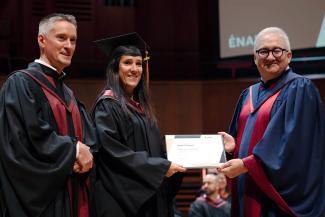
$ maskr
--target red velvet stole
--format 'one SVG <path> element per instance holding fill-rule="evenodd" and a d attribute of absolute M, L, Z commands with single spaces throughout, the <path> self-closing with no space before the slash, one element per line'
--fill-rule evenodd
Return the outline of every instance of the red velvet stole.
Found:
<path fill-rule="evenodd" d="M 294 216 L 296 215 L 283 199 L 270 182 L 265 174 L 260 161 L 252 154 L 253 149 L 263 136 L 264 133 L 269 123 L 271 110 L 273 105 L 281 90 L 281 89 L 269 97 L 259 108 L 255 109 L 252 100 L 252 85 L 249 90 L 249 95 L 247 100 L 241 111 L 238 122 L 238 128 L 236 142 L 236 147 L 234 153 L 234 158 L 238 158 L 239 148 L 248 117 L 252 112 L 258 112 L 254 126 L 252 130 L 252 133 L 248 151 L 248 157 L 243 159 L 244 164 L 248 170 L 248 174 L 245 178 L 244 213 L 244 217 L 260 217 L 261 213 L 261 198 L 263 193 L 272 200 L 285 212 Z M 233 197 L 232 204 L 232 217 L 239 217 L 238 190 L 237 178 L 232 180 L 231 184 L 232 184 Z"/>
<path fill-rule="evenodd" d="M 144 110 L 140 104 L 141 103 L 139 103 L 132 99 L 128 99 L 128 103 L 140 113 L 143 114 L 144 112 Z M 105 90 L 102 94 L 102 96 L 106 96 L 113 99 L 117 99 L 116 98 L 112 90 Z"/>
<path fill-rule="evenodd" d="M 104 96 L 106 96 L 110 98 L 115 99 L 115 96 L 112 90 L 106 90 L 101 94 Z"/>
<path fill-rule="evenodd" d="M 71 113 L 74 127 L 74 132 L 77 139 L 81 141 L 83 138 L 82 124 L 79 110 L 72 91 L 64 84 L 64 92 L 67 92 L 69 95 L 71 100 L 68 106 L 65 103 L 58 95 L 37 78 L 27 71 L 21 71 L 33 79 L 42 89 L 47 98 L 57 124 L 58 130 L 60 135 L 68 135 L 67 111 Z M 89 215 L 88 196 L 89 180 L 88 177 L 84 184 L 78 186 L 78 212 L 77 216 L 82 217 L 88 217 Z M 73 213 L 71 195 L 72 197 L 72 185 L 70 177 L 68 180 L 68 188 L 70 196 L 71 210 L 72 216 L 76 216 Z M 41 74 L 55 87 L 55 83 L 52 77 L 48 76 L 44 73 Z"/>

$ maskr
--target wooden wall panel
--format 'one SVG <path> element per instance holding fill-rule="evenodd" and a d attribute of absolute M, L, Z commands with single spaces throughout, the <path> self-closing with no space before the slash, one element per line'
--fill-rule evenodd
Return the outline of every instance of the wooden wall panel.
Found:
<path fill-rule="evenodd" d="M 319 91 L 322 98 L 323 104 L 325 103 L 325 82 L 325 76 L 323 76 L 324 78 L 320 79 L 317 79 L 313 80 L 314 83 L 317 87 Z"/>
<path fill-rule="evenodd" d="M 67 80 L 66 83 L 74 92 L 75 96 L 81 101 L 83 102 L 89 112 L 90 112 L 94 102 L 95 102 L 96 98 L 99 94 L 103 88 L 105 84 L 105 80 L 78 80 L 72 79 L 74 80 Z"/>
<path fill-rule="evenodd" d="M 227 131 L 234 110 L 239 96 L 242 90 L 248 86 L 253 81 L 246 80 L 242 81 L 224 80 L 218 81 L 203 81 L 203 94 L 202 96 L 203 100 L 202 104 L 204 125 L 204 133 L 216 133 L 219 131 Z"/>
<path fill-rule="evenodd" d="M 200 1 L 194 0 L 180 0 L 176 1 L 172 0 L 157 1 L 145 0 L 139 0 L 139 4 L 142 7 L 138 7 L 136 11 L 136 28 L 147 42 L 151 49 L 150 71 L 152 72 L 151 77 L 157 80 L 174 80 L 199 79 L 200 77 L 199 64 L 199 28 L 198 23 L 199 17 L 199 7 Z"/>
<path fill-rule="evenodd" d="M 202 122 L 202 109 L 201 105 L 202 99 L 202 87 L 201 82 L 197 81 L 162 81 L 160 82 L 151 82 L 150 87 L 153 102 L 155 106 L 159 123 L 160 128 L 162 134 L 186 134 L 203 133 Z"/>

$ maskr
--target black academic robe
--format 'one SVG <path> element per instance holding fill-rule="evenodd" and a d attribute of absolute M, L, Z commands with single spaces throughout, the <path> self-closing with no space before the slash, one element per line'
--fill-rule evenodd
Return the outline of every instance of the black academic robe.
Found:
<path fill-rule="evenodd" d="M 68 179 L 72 182 L 73 188 L 77 188 L 78 182 L 76 176 L 73 172 L 73 165 L 76 159 L 76 141 L 71 114 L 67 110 L 66 117 L 68 129 L 68 135 L 61 135 L 58 133 L 59 129 L 47 98 L 40 86 L 28 75 L 19 71 L 12 74 L 3 85 L 0 96 L 0 120 L 0 187 L 1 211 L 0 216 L 13 217 L 71 217 L 71 207 L 76 205 L 75 199 L 77 195 L 69 196 L 67 185 Z M 56 72 L 43 65 L 34 62 L 30 64 L 26 70 L 58 95 L 63 101 L 67 103 L 73 100 L 62 86 L 62 81 Z M 94 129 L 83 105 L 77 101 L 81 120 L 83 138 L 78 139 L 91 146 L 95 144 L 96 138 Z M 42 73 L 53 78 L 56 86 L 55 88 Z M 73 197 L 73 201 L 70 201 L 69 197 Z"/>
<path fill-rule="evenodd" d="M 205 196 L 204 196 L 197 198 L 191 205 L 189 211 L 189 217 L 230 217 L 230 213 L 231 207 L 230 203 L 220 198 L 219 198 L 215 201 L 210 200 L 210 199 Z"/>
<path fill-rule="evenodd" d="M 172 199 L 175 195 L 181 183 L 181 174 L 176 174 L 169 179 L 164 176 L 172 163 L 165 159 L 162 142 L 158 128 L 154 125 L 150 124 L 145 116 L 134 107 L 130 105 L 129 107 L 131 114 L 123 112 L 119 101 L 113 97 L 103 96 L 96 101 L 92 115 L 94 123 L 96 127 L 100 146 L 96 160 L 97 170 L 97 179 L 95 187 L 96 208 L 98 217 L 110 216 L 119 217 L 168 217 L 173 216 L 172 203 Z"/>

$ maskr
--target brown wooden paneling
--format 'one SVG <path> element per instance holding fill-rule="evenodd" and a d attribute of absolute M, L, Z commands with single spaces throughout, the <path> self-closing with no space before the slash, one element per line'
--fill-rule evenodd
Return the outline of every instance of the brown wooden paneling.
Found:
<path fill-rule="evenodd" d="M 176 1 L 172 0 L 157 1 L 145 0 L 139 0 L 139 4 L 142 7 L 138 7 L 136 11 L 136 29 L 141 32 L 151 48 L 151 55 L 152 57 L 150 61 L 152 76 L 150 76 L 156 80 L 184 80 L 193 78 L 197 79 L 200 77 L 199 64 L 199 49 L 198 6 L 200 1 L 194 0 L 180 0 Z"/>
<path fill-rule="evenodd" d="M 201 105 L 202 93 L 201 82 L 197 81 L 156 81 L 150 83 L 150 89 L 154 106 L 155 106 L 160 128 L 162 134 L 186 134 L 201 133 L 203 132 L 202 125 L 202 109 Z"/>
<path fill-rule="evenodd" d="M 322 98 L 323 104 L 325 103 L 325 78 L 321 79 L 318 79 L 312 80 L 313 82 L 317 87 L 319 91 Z"/>
<path fill-rule="evenodd" d="M 90 112 L 94 102 L 95 102 L 96 98 L 105 85 L 105 80 L 79 80 L 71 79 L 66 81 L 66 83 L 74 92 L 76 97 L 83 102 L 89 112 Z"/>
<path fill-rule="evenodd" d="M 205 133 L 216 133 L 219 131 L 227 131 L 234 110 L 239 96 L 242 90 L 248 86 L 252 83 L 252 81 L 246 80 L 222 80 L 218 81 L 203 81 L 203 89 L 202 94 L 203 102 L 202 100 L 203 116 L 204 124 L 203 128 Z"/>
<path fill-rule="evenodd" d="M 176 196 L 176 201 L 177 209 L 182 212 L 182 216 L 184 217 L 188 216 L 188 210 L 190 205 L 196 198 L 199 194 L 200 188 L 201 190 L 202 180 L 202 170 L 196 169 L 191 169 L 186 172 L 183 180 L 182 185 L 180 190 Z"/>

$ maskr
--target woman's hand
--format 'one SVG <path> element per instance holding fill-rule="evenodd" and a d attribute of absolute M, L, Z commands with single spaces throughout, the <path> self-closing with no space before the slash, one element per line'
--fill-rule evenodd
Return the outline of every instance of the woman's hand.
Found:
<path fill-rule="evenodd" d="M 185 169 L 184 167 L 174 163 L 171 163 L 171 164 L 165 176 L 168 177 L 172 176 L 173 175 L 178 172 L 184 172 L 186 171 L 186 167 Z"/>

